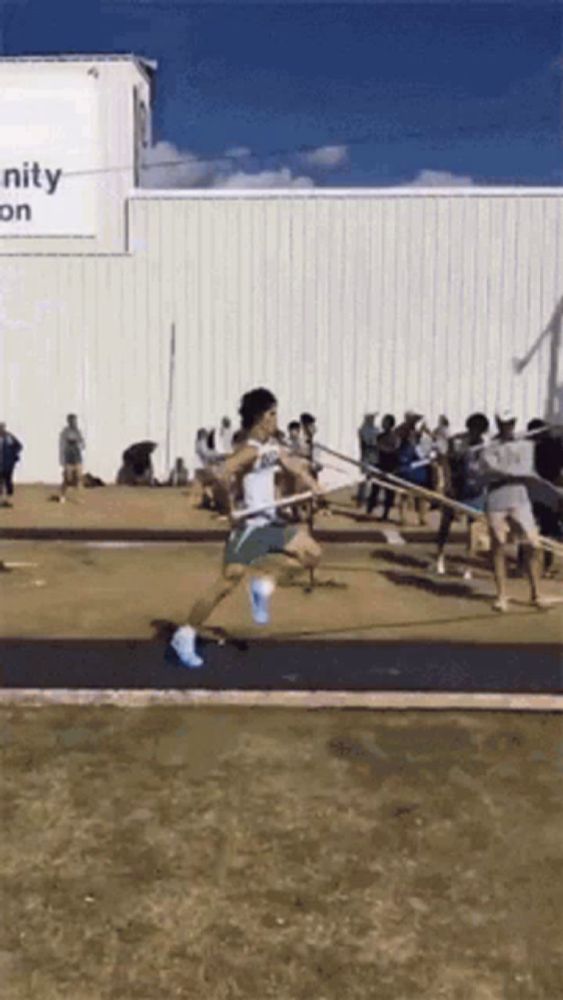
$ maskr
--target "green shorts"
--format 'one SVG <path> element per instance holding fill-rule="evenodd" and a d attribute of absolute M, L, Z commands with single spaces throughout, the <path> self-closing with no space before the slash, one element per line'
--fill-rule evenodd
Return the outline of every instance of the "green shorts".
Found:
<path fill-rule="evenodd" d="M 300 526 L 276 522 L 267 524 L 255 525 L 248 523 L 232 530 L 227 541 L 224 560 L 225 564 L 238 564 L 249 565 L 257 560 L 266 556 L 271 553 L 282 553 L 288 545 L 300 530 Z"/>

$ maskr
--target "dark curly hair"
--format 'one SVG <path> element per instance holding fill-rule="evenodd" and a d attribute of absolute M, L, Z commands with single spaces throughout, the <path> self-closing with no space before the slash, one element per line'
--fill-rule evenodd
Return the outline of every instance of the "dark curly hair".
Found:
<path fill-rule="evenodd" d="M 266 388 L 261 387 L 248 392 L 243 395 L 239 409 L 239 414 L 241 418 L 242 429 L 248 430 L 256 423 L 259 418 L 277 403 L 276 397 Z"/>
<path fill-rule="evenodd" d="M 469 416 L 466 421 L 466 429 L 471 433 L 478 435 L 485 434 L 489 429 L 489 421 L 485 414 L 477 411 Z"/>

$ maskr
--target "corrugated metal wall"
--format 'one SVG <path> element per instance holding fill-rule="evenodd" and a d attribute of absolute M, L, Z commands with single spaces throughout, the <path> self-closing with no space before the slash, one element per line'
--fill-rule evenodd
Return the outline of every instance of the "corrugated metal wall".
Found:
<path fill-rule="evenodd" d="M 171 324 L 175 323 L 177 340 L 171 451 L 191 462 L 196 428 L 217 424 L 224 413 L 235 417 L 239 395 L 252 386 L 265 383 L 278 394 L 283 423 L 308 408 L 318 416 L 321 438 L 337 448 L 356 450 L 356 427 L 367 408 L 399 414 L 416 405 L 433 420 L 444 411 L 457 429 L 473 408 L 493 413 L 496 405 L 514 405 L 522 420 L 561 407 L 561 380 L 557 372 L 561 324 L 554 322 L 521 374 L 514 373 L 513 357 L 524 357 L 548 326 L 563 294 L 563 195 L 516 193 L 343 194 L 339 192 L 230 196 L 179 194 L 175 197 L 146 192 L 130 200 L 130 256 L 3 258 L 0 271 L 1 415 L 26 444 L 19 480 L 54 479 L 58 476 L 57 435 L 69 410 L 79 413 L 88 438 L 87 468 L 107 479 L 115 475 L 123 447 L 146 436 L 159 442 L 161 462 L 165 451 Z"/>

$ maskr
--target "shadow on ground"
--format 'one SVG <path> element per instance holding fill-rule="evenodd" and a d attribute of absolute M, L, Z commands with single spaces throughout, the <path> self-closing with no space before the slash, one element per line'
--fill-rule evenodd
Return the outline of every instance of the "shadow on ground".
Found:
<path fill-rule="evenodd" d="M 442 578 L 425 577 L 393 570 L 381 570 L 380 574 L 388 581 L 398 586 L 414 588 L 438 596 L 445 596 L 462 598 L 466 600 L 482 603 L 491 603 L 491 595 L 476 592 L 471 585 Z"/>

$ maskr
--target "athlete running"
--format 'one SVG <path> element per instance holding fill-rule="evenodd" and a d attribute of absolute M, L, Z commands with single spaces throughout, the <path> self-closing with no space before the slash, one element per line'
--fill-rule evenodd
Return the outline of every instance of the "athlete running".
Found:
<path fill-rule="evenodd" d="M 177 629 L 170 642 L 170 648 L 180 664 L 193 669 L 203 666 L 203 660 L 196 649 L 198 631 L 220 602 L 232 592 L 247 575 L 250 566 L 274 552 L 286 555 L 306 569 L 317 567 L 322 552 L 304 523 L 291 525 L 281 519 L 275 506 L 275 474 L 280 469 L 291 474 L 316 496 L 322 491 L 307 469 L 306 463 L 292 455 L 277 440 L 277 402 L 275 396 L 266 388 L 257 388 L 243 395 L 239 412 L 245 440 L 234 453 L 214 469 L 215 479 L 224 496 L 225 504 L 230 516 L 232 529 L 226 543 L 222 573 L 216 582 L 193 606 L 184 625 Z M 252 614 L 256 624 L 266 624 L 270 621 L 269 602 L 276 584 L 272 575 L 253 575 L 249 583 Z M 237 492 L 242 495 L 242 511 L 260 511 L 238 519 L 233 505 Z"/>

